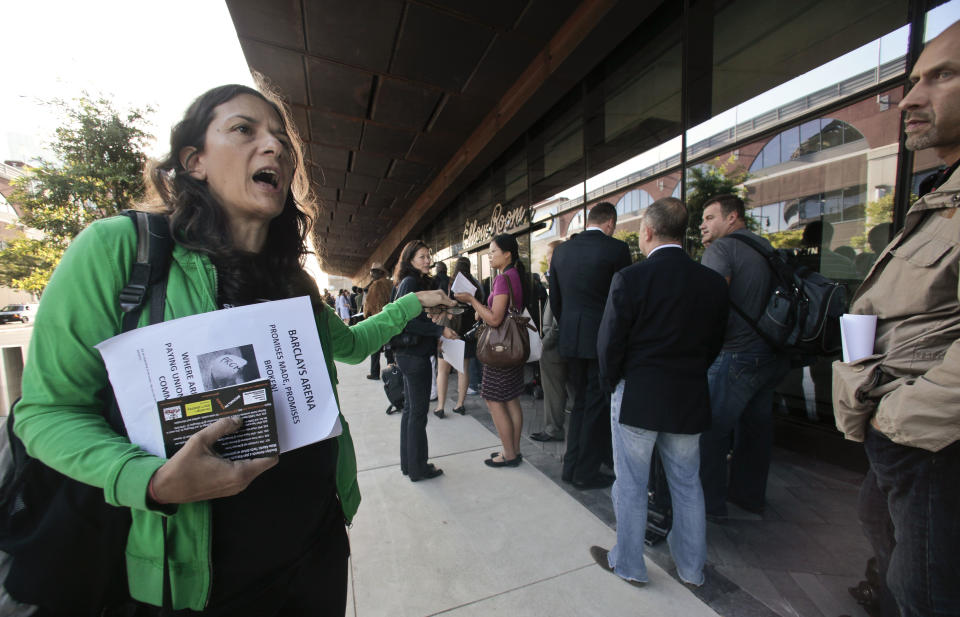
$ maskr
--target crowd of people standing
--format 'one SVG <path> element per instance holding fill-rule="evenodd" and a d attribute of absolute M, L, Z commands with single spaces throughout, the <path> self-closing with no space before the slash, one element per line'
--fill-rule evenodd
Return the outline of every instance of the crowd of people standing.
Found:
<path fill-rule="evenodd" d="M 547 304 L 533 316 L 543 335 L 544 426 L 531 440 L 566 440 L 562 479 L 580 491 L 610 487 L 618 530 L 614 547 L 589 549 L 599 566 L 636 586 L 648 583 L 643 554 L 650 464 L 658 451 L 673 504 L 673 526 L 667 538 L 681 581 L 694 587 L 704 584 L 707 518 L 724 519 L 728 505 L 763 513 L 773 437 L 773 390 L 789 368 L 787 355 L 770 345 L 749 319 L 767 304 L 773 273 L 753 244 L 769 250 L 769 241 L 749 230 L 744 201 L 732 193 L 707 198 L 699 228 L 705 251 L 699 264 L 684 250 L 689 211 L 678 198 L 662 198 L 645 208 L 638 235 L 644 261 L 633 264 L 627 244 L 614 238 L 617 209 L 607 201 L 591 206 L 585 230 L 550 248 Z M 107 615 L 262 615 L 343 614 L 347 601 L 348 525 L 359 506 L 356 459 L 346 417 L 338 413 L 341 434 L 279 456 L 228 462 L 212 448 L 219 438 L 240 430 L 243 420 L 224 417 L 196 433 L 169 459 L 150 454 L 129 440 L 115 421 L 106 368 L 96 348 L 127 323 L 118 302 L 138 254 L 138 231 L 122 216 L 93 223 L 73 241 L 53 275 L 40 306 L 11 431 L 34 459 L 61 473 L 66 487 L 94 489 L 92 501 L 124 513 L 115 540 L 85 555 L 79 567 L 59 558 L 39 565 L 26 554 L 15 555 L 4 586 L 14 599 L 40 605 L 39 616 L 78 614 L 50 603 L 67 583 L 76 583 L 71 601 L 90 600 L 89 613 Z M 512 234 L 493 236 L 488 261 L 498 274 L 486 285 L 471 277 L 469 259 L 459 258 L 454 269 L 478 289 L 454 294 L 445 264 L 433 264 L 430 247 L 417 239 L 404 245 L 391 282 L 381 264 L 373 264 L 369 288 L 320 293 L 303 267 L 313 210 L 300 144 L 283 103 L 253 88 L 228 84 L 198 96 L 171 133 L 170 151 L 148 174 L 158 201 L 149 209 L 166 219 L 174 244 L 162 297 L 135 324 L 308 295 L 329 374 L 336 376 L 334 361 L 359 363 L 370 357 L 372 379 L 380 375 L 380 349 L 402 374 L 404 398 L 400 430 L 401 470 L 413 483 L 440 477 L 444 471 L 430 463 L 426 427 L 431 399 L 439 398 L 434 414 L 443 419 L 450 364 L 438 352 L 439 341 L 467 338 L 474 319 L 492 328 L 539 296 Z M 864 442 L 869 468 L 861 490 L 860 519 L 878 560 L 878 603 L 884 616 L 960 615 L 960 494 L 955 484 L 960 468 L 960 341 L 960 216 L 960 25 L 955 24 L 927 43 L 910 72 L 911 89 L 900 100 L 909 150 L 933 149 L 944 167 L 923 181 L 901 229 L 871 265 L 849 311 L 878 317 L 873 355 L 833 365 L 833 400 L 837 426 L 849 440 Z M 524 366 L 484 366 L 479 387 L 503 446 L 483 461 L 490 468 L 516 468 L 522 463 Z M 455 412 L 463 414 L 477 349 L 466 344 Z M 87 584 L 97 573 L 110 575 L 96 591 Z M 83 503 L 61 515 L 79 522 Z M 95 557 L 105 568 L 83 567 Z"/>

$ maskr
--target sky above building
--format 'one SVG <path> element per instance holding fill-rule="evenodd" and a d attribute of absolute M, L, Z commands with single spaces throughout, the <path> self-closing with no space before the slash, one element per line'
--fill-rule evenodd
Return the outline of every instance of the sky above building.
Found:
<path fill-rule="evenodd" d="M 225 3 L 221 0 L 168 0 L 158 3 L 135 0 L 32 0 L 28 2 L 5 2 L 0 10 L 4 26 L 0 44 L 4 83 L 0 89 L 0 159 L 28 160 L 42 154 L 43 145 L 50 142 L 59 119 L 45 102 L 55 98 L 72 99 L 85 91 L 113 99 L 119 108 L 153 106 L 150 130 L 157 138 L 147 150 L 152 157 L 165 154 L 170 129 L 193 99 L 211 87 L 227 83 L 253 84 Z"/>

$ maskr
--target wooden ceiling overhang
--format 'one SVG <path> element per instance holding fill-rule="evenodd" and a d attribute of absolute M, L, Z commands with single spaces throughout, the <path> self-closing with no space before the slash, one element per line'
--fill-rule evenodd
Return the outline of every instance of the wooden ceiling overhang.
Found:
<path fill-rule="evenodd" d="M 334 0 L 226 0 L 249 68 L 264 74 L 288 101 L 304 143 L 311 182 L 320 204 L 313 239 L 323 269 L 330 274 L 362 278 L 372 262 L 391 263 L 406 241 L 424 229 L 446 205 L 558 100 L 574 86 L 643 20 L 660 2 L 629 0 Z"/>

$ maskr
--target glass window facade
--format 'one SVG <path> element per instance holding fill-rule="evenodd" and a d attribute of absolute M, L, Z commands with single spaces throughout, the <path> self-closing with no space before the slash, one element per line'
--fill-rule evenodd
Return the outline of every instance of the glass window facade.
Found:
<path fill-rule="evenodd" d="M 851 0 L 840 5 L 826 0 L 744 0 L 682 14 L 682 3 L 665 2 L 618 47 L 578 83 L 432 221 L 422 235 L 444 261 L 468 253 L 480 279 L 491 275 L 484 251 L 494 233 L 516 233 L 530 272 L 545 272 L 547 245 L 583 230 L 588 209 L 602 200 L 617 205 L 619 237 L 627 240 L 638 231 L 644 208 L 666 195 L 684 198 L 697 188 L 698 175 L 726 181 L 747 200 L 751 226 L 777 246 L 795 250 L 823 273 L 854 290 L 893 233 L 898 214 L 904 212 L 921 179 L 940 166 L 932 151 L 908 154 L 901 150 L 900 100 L 904 97 L 910 28 L 923 28 L 927 39 L 960 17 L 960 0 L 935 4 L 923 24 L 911 24 L 908 0 Z M 780 415 L 832 429 L 829 357 L 792 372 L 777 392 Z M 695 238 L 696 221 L 692 224 L 690 253 L 698 257 L 702 250 Z M 910 188 L 907 198 L 896 201 L 898 182 Z"/>

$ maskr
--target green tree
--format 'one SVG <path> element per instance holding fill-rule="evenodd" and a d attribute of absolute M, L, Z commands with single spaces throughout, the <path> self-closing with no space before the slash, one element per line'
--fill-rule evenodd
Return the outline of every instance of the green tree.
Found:
<path fill-rule="evenodd" d="M 147 158 L 142 149 L 152 137 L 143 129 L 147 115 L 153 111 L 150 107 L 119 112 L 110 100 L 103 97 L 93 98 L 85 94 L 69 102 L 58 100 L 49 103 L 57 107 L 63 119 L 50 146 L 54 160 L 40 160 L 37 166 L 27 168 L 27 174 L 13 181 L 15 190 L 10 199 L 22 207 L 21 223 L 43 232 L 43 240 L 21 238 L 10 242 L 8 248 L 0 252 L 0 284 L 40 294 L 70 241 L 93 220 L 114 215 L 138 202 L 146 194 L 142 171 Z"/>
<path fill-rule="evenodd" d="M 771 245 L 778 249 L 793 249 L 803 247 L 802 239 L 803 229 L 788 230 L 764 234 L 763 235 L 770 241 Z"/>
<path fill-rule="evenodd" d="M 632 261 L 635 263 L 643 258 L 639 246 L 639 233 L 637 232 L 618 231 L 614 233 L 614 237 L 626 243 L 630 250 Z"/>
<path fill-rule="evenodd" d="M 872 251 L 868 244 L 868 235 L 871 229 L 876 226 L 883 223 L 892 223 L 893 217 L 894 193 L 891 191 L 882 197 L 874 201 L 868 202 L 865 207 L 864 232 L 861 234 L 851 237 L 850 244 L 859 251 Z M 909 202 L 911 204 L 918 199 L 917 195 L 911 194 Z"/>
<path fill-rule="evenodd" d="M 737 194 L 747 202 L 746 190 L 741 186 L 749 177 L 749 173 L 733 155 L 722 162 L 719 157 L 706 163 L 688 168 L 686 182 L 686 203 L 689 214 L 689 220 L 687 232 L 687 246 L 696 248 L 690 251 L 696 258 L 702 253 L 699 228 L 701 223 L 704 207 L 712 197 L 723 194 Z M 752 216 L 747 215 L 747 227 L 753 231 L 759 230 L 759 223 Z"/>

